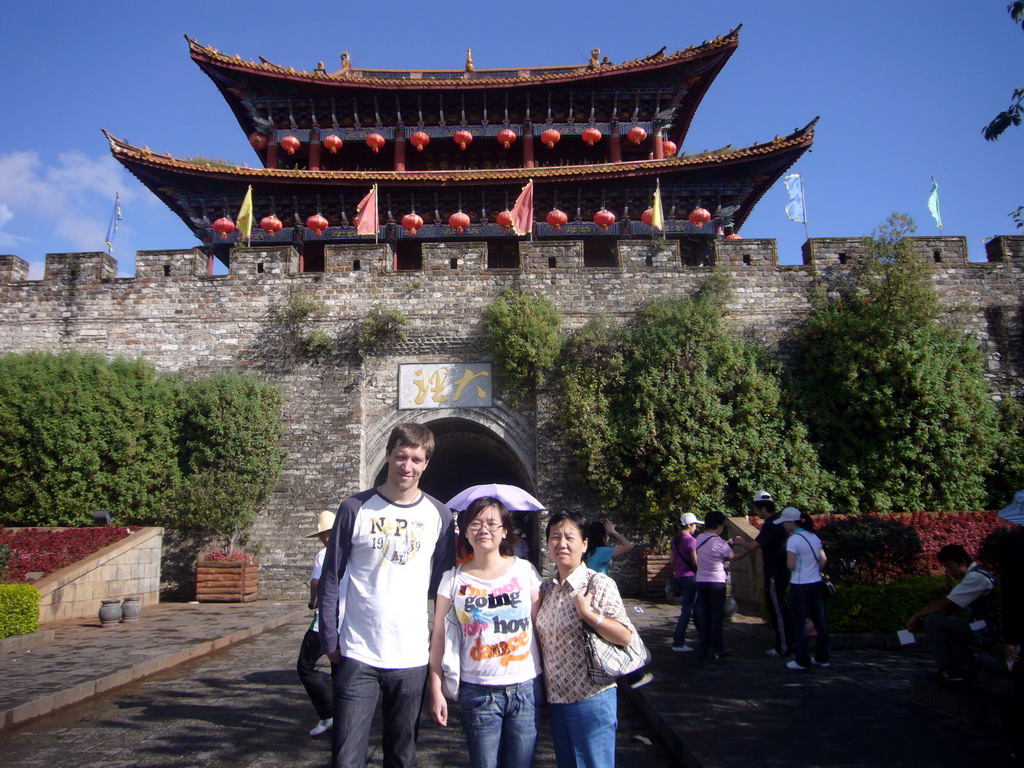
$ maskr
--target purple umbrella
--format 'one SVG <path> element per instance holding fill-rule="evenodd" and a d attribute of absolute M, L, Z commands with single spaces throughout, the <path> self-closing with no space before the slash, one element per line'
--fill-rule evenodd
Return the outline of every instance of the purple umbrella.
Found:
<path fill-rule="evenodd" d="M 462 491 L 450 500 L 447 506 L 454 510 L 465 510 L 471 502 L 478 498 L 488 496 L 496 498 L 503 502 L 510 511 L 538 511 L 546 509 L 544 505 L 528 492 L 517 486 L 493 483 L 472 486 Z"/>

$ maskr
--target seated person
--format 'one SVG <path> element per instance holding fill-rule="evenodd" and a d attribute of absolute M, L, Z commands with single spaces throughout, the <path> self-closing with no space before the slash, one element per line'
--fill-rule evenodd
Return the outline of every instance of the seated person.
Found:
<path fill-rule="evenodd" d="M 943 681 L 963 681 L 967 675 L 973 676 L 975 661 L 971 647 L 985 647 L 995 642 L 998 611 L 995 576 L 974 562 L 961 545 L 947 545 L 939 551 L 937 558 L 949 578 L 962 580 L 946 596 L 918 611 L 907 622 L 907 628 L 913 632 L 919 627 L 923 618 L 930 649 L 938 662 L 938 671 L 932 675 L 932 679 Z M 943 614 L 956 606 L 968 610 L 970 622 Z"/>

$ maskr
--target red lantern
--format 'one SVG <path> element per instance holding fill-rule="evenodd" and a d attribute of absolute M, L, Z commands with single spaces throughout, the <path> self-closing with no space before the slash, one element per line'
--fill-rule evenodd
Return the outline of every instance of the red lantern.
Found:
<path fill-rule="evenodd" d="M 449 226 L 453 228 L 456 232 L 461 233 L 470 225 L 471 221 L 469 216 L 462 211 L 458 211 L 457 213 L 451 215 L 449 219 Z"/>
<path fill-rule="evenodd" d="M 511 228 L 513 219 L 511 211 L 505 210 L 497 214 L 496 221 L 498 225 L 502 226 L 505 230 L 509 230 Z"/>
<path fill-rule="evenodd" d="M 615 215 L 611 212 L 603 208 L 594 215 L 594 223 L 601 227 L 607 231 L 609 227 L 615 223 L 616 219 Z"/>
<path fill-rule="evenodd" d="M 282 148 L 286 151 L 288 155 L 294 155 L 296 150 L 301 146 L 301 143 L 297 137 L 291 135 L 287 135 L 282 137 L 279 143 Z"/>
<path fill-rule="evenodd" d="M 583 131 L 581 138 L 589 145 L 592 146 L 602 138 L 602 134 L 600 130 L 594 127 L 590 127 Z"/>
<path fill-rule="evenodd" d="M 695 227 L 702 227 L 703 225 L 711 220 L 711 213 L 702 207 L 696 207 L 689 213 L 688 218 L 691 224 Z"/>
<path fill-rule="evenodd" d="M 417 151 L 423 151 L 426 146 L 430 143 L 430 138 L 428 134 L 422 131 L 415 131 L 410 138 L 410 142 L 416 147 Z"/>
<path fill-rule="evenodd" d="M 320 214 L 318 213 L 309 217 L 306 222 L 306 226 L 310 229 L 312 229 L 317 236 L 321 235 L 328 226 L 329 224 L 328 220 Z"/>
<path fill-rule="evenodd" d="M 340 149 L 343 145 L 343 141 L 337 134 L 330 134 L 322 139 L 322 145 L 329 150 L 332 154 L 336 154 L 338 149 Z"/>
<path fill-rule="evenodd" d="M 735 233 L 731 233 L 724 238 L 727 240 L 742 240 L 743 238 L 739 234 Z"/>
<path fill-rule="evenodd" d="M 566 214 L 562 211 L 558 209 L 554 209 L 547 214 L 546 219 L 547 223 L 555 228 L 556 230 L 560 230 L 563 225 L 567 223 L 568 219 Z"/>
<path fill-rule="evenodd" d="M 498 141 L 502 144 L 505 149 L 509 149 L 512 143 L 516 141 L 517 137 L 514 131 L 506 128 L 500 131 L 497 136 Z"/>
<path fill-rule="evenodd" d="M 456 132 L 453 137 L 454 141 L 458 144 L 461 150 L 466 150 L 467 146 L 473 141 L 473 135 L 468 131 L 463 129 Z"/>
<path fill-rule="evenodd" d="M 260 222 L 260 228 L 269 234 L 273 234 L 279 231 L 283 228 L 283 225 L 279 218 L 274 215 L 268 215 L 270 216 L 263 217 Z"/>
<path fill-rule="evenodd" d="M 417 214 L 411 213 L 405 215 L 402 220 L 402 226 L 410 236 L 415 236 L 417 232 L 423 225 L 423 219 Z"/>
<path fill-rule="evenodd" d="M 229 235 L 235 231 L 236 227 L 235 223 L 229 218 L 223 217 L 214 221 L 212 227 L 215 232 L 219 233 L 222 239 L 226 239 L 228 235 Z"/>
<path fill-rule="evenodd" d="M 665 157 L 670 157 L 676 155 L 678 150 L 677 145 L 673 142 L 669 140 L 663 140 L 663 153 Z"/>
<path fill-rule="evenodd" d="M 550 148 L 553 148 L 556 143 L 560 140 L 560 134 L 558 130 L 552 128 L 544 131 L 541 136 L 541 141 Z"/>
<path fill-rule="evenodd" d="M 641 217 L 641 221 L 649 226 L 652 224 L 654 212 L 653 208 L 648 208 L 642 213 Z"/>
<path fill-rule="evenodd" d="M 266 134 L 257 131 L 253 131 L 249 136 L 249 140 L 251 145 L 255 150 L 260 151 L 264 150 L 268 145 L 268 139 Z"/>
<path fill-rule="evenodd" d="M 385 145 L 386 141 L 384 137 L 380 134 L 375 132 L 370 134 L 366 137 L 366 143 L 374 153 L 378 153 L 381 148 Z"/>
<path fill-rule="evenodd" d="M 647 138 L 647 134 L 646 130 L 639 126 L 635 126 L 630 128 L 627 134 L 628 139 L 635 144 L 639 145 Z"/>

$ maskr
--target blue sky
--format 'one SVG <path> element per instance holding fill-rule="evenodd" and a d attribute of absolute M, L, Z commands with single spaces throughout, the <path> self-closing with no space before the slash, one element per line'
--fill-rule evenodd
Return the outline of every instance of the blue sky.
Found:
<path fill-rule="evenodd" d="M 40 277 L 45 253 L 102 250 L 116 191 L 121 194 L 124 217 L 114 245 L 121 275 L 133 275 L 135 250 L 189 248 L 197 243 L 185 225 L 112 159 L 100 129 L 155 151 L 257 164 L 258 160 L 212 82 L 189 60 L 184 34 L 233 55 L 312 70 L 320 59 L 332 70 L 347 49 L 356 68 L 459 68 L 471 47 L 477 68 L 556 65 L 585 61 L 594 46 L 615 61 L 702 43 L 742 23 L 740 45 L 702 103 L 683 149 L 690 153 L 727 145 L 744 146 L 790 132 L 820 115 L 814 149 L 793 167 L 805 177 L 810 236 L 866 236 L 894 210 L 911 214 L 921 234 L 938 234 L 925 206 L 933 174 L 938 179 L 945 234 L 966 236 L 972 261 L 984 261 L 984 238 L 1017 232 L 1007 213 L 1024 203 L 1024 128 L 1010 128 L 997 143 L 983 141 L 981 127 L 1009 104 L 1012 88 L 1024 86 L 1024 32 L 1009 19 L 1005 0 L 790 1 L 570 3 L 500 0 L 481 2 L 388 3 L 178 2 L 38 0 L 8 5 L 0 32 L 0 71 L 4 73 L 3 118 L 0 130 L 0 252 L 17 254 L 32 264 L 31 276 Z M 781 263 L 799 263 L 805 228 L 785 218 L 786 195 L 781 183 L 762 199 L 742 231 L 743 236 L 777 238 Z"/>

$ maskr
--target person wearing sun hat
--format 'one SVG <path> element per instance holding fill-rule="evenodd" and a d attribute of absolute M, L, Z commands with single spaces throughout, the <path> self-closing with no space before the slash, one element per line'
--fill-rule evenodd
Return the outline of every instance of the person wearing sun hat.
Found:
<path fill-rule="evenodd" d="M 760 549 L 762 554 L 765 605 L 775 640 L 774 647 L 766 651 L 766 655 L 773 658 L 785 658 L 791 654 L 793 643 L 793 621 L 787 595 L 791 574 L 786 561 L 787 532 L 774 524 L 779 518 L 772 495 L 764 490 L 753 494 L 752 512 L 763 521 L 761 530 L 753 541 L 737 539 L 736 543 L 751 552 Z"/>
<path fill-rule="evenodd" d="M 310 732 L 310 736 L 317 736 L 331 729 L 333 724 L 333 710 L 332 689 L 329 675 L 316 670 L 317 661 L 323 655 L 319 636 L 318 615 L 314 613 L 313 619 L 304 636 L 296 665 L 299 677 L 317 713 L 318 722 Z M 315 556 L 309 584 L 310 590 L 309 608 L 315 611 L 317 604 L 317 587 L 323 566 L 326 548 L 336 516 L 333 510 L 324 510 L 318 513 L 316 530 L 308 534 L 303 538 L 318 538 L 323 545 Z"/>
<path fill-rule="evenodd" d="M 696 597 L 696 541 L 693 535 L 698 525 L 704 524 L 695 514 L 688 512 L 679 516 L 681 531 L 672 539 L 671 548 L 674 574 L 671 583 L 671 589 L 674 595 L 681 597 L 681 610 L 673 636 L 672 650 L 676 652 L 691 652 L 693 648 L 685 644 L 685 633 L 693 613 Z"/>
<path fill-rule="evenodd" d="M 786 507 L 774 522 L 773 527 L 781 526 L 787 534 L 786 547 L 787 566 L 792 573 L 789 590 L 793 620 L 794 642 L 794 658 L 785 665 L 791 670 L 809 670 L 812 665 L 826 667 L 830 665 L 830 639 L 824 604 L 824 584 L 822 578 L 822 570 L 828 562 L 820 539 L 812 532 L 810 522 L 801 511 L 794 507 Z M 811 621 L 817 634 L 814 658 L 810 656 L 808 633 L 806 623 L 808 617 Z"/>

